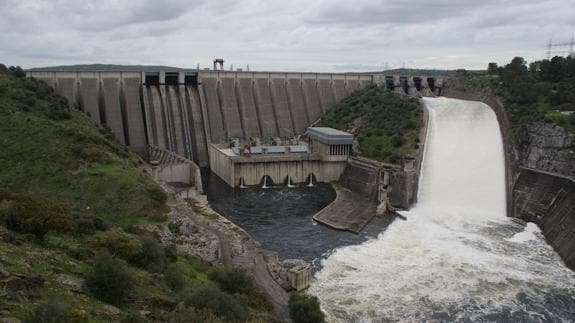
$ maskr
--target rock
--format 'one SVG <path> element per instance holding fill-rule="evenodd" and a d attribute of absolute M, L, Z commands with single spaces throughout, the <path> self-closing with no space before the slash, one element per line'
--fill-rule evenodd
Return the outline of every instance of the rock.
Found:
<path fill-rule="evenodd" d="M 570 177 L 575 177 L 575 146 L 575 135 L 556 125 L 548 123 L 537 122 L 530 124 L 520 126 L 517 130 L 517 145 L 520 163 L 524 167 L 551 172 Z"/>
<path fill-rule="evenodd" d="M 151 312 L 147 310 L 140 310 L 139 313 L 142 317 L 146 318 L 147 317 L 151 314 Z"/>
<path fill-rule="evenodd" d="M 0 318 L 0 323 L 20 323 L 23 322 L 19 319 L 10 317 L 5 317 L 7 318 Z"/>
<path fill-rule="evenodd" d="M 10 273 L 4 269 L 4 268 L 1 263 L 0 266 L 0 279 L 3 278 L 10 276 Z"/>
<path fill-rule="evenodd" d="M 56 276 L 55 280 L 61 284 L 67 289 L 76 292 L 80 292 L 82 289 L 85 283 L 85 279 L 74 276 L 63 274 L 61 274 Z"/>
<path fill-rule="evenodd" d="M 4 290 L 15 293 L 20 293 L 25 296 L 32 297 L 39 297 L 44 286 L 44 279 L 39 276 L 29 276 L 21 274 L 15 274 L 13 273 L 8 276 L 0 279 L 0 290 Z"/>
<path fill-rule="evenodd" d="M 121 310 L 114 306 L 106 304 L 105 304 L 101 306 L 101 308 L 95 311 L 98 315 L 105 316 L 112 318 L 116 318 L 121 314 Z"/>

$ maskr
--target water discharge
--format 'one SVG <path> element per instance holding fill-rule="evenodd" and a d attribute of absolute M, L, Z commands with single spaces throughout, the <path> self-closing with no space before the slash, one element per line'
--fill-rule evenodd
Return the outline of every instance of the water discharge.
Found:
<path fill-rule="evenodd" d="M 376 238 L 358 245 L 338 248 L 326 259 L 322 260 L 322 269 L 315 276 L 310 292 L 318 296 L 330 322 L 422 321 L 426 320 L 519 322 L 575 321 L 575 274 L 564 265 L 533 224 L 524 225 L 506 217 L 504 159 L 501 136 L 495 114 L 483 103 L 442 98 L 425 98 L 424 102 L 429 111 L 429 125 L 420 181 L 419 202 L 412 210 L 404 213 L 408 221 L 396 221 L 383 233 Z"/>

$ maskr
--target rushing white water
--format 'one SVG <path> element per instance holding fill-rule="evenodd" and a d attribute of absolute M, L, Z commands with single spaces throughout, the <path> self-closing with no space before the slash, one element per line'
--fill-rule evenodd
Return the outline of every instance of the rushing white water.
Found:
<path fill-rule="evenodd" d="M 536 226 L 519 224 L 506 217 L 504 159 L 501 136 L 495 114 L 483 103 L 443 98 L 425 98 L 424 102 L 429 111 L 429 125 L 417 203 L 413 209 L 404 213 L 406 221 L 397 220 L 377 238 L 358 245 L 339 248 L 322 261 L 322 269 L 315 276 L 309 292 L 318 296 L 330 322 L 407 321 L 433 319 L 453 321 L 543 321 L 547 319 L 569 321 L 575 318 L 575 274 L 564 266 L 556 253 L 545 242 Z"/>

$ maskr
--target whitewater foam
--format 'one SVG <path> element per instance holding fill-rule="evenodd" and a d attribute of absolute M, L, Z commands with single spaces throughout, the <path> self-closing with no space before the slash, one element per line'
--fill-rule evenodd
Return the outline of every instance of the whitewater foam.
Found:
<path fill-rule="evenodd" d="M 339 248 L 322 261 L 322 270 L 317 272 L 309 292 L 318 296 L 330 322 L 363 321 L 361 322 L 435 319 L 480 321 L 484 320 L 501 321 L 514 319 L 538 321 L 541 317 L 568 321 L 574 319 L 575 299 L 575 274 L 564 266 L 557 255 L 531 224 L 526 227 L 506 217 L 504 158 L 501 137 L 495 114 L 483 103 L 441 98 L 425 98 L 424 102 L 429 111 L 429 125 L 418 196 L 418 204 L 405 214 L 408 221 L 396 221 L 377 238 L 358 245 Z M 550 305 L 550 300 L 562 299 L 560 306 Z"/>

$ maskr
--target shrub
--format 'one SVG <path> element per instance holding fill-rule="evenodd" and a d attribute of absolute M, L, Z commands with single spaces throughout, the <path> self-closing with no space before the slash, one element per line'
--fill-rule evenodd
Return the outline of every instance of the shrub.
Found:
<path fill-rule="evenodd" d="M 0 217 L 8 228 L 17 232 L 34 234 L 41 241 L 45 234 L 51 231 L 63 233 L 69 233 L 75 231 L 75 224 L 69 208 L 67 204 L 52 200 L 33 198 L 25 196 L 23 197 L 13 197 L 10 199 L 5 199 L 0 205 Z"/>
<path fill-rule="evenodd" d="M 127 259 L 132 263 L 140 267 L 152 272 L 162 272 L 166 265 L 166 257 L 164 249 L 154 237 L 148 235 L 140 236 L 141 247 L 139 252 L 133 256 Z"/>
<path fill-rule="evenodd" d="M 296 293 L 291 293 L 288 304 L 289 309 L 290 317 L 295 323 L 318 323 L 325 322 L 325 317 L 323 312 L 321 311 L 319 301 L 316 296 L 309 295 Z"/>
<path fill-rule="evenodd" d="M 191 308 L 178 308 L 169 314 L 166 321 L 170 323 L 186 323 L 191 322 L 214 323 L 224 323 L 225 321 L 220 318 L 212 311 L 208 309 L 201 309 L 199 310 Z"/>
<path fill-rule="evenodd" d="M 244 269 L 235 267 L 215 267 L 209 274 L 210 280 L 216 282 L 219 287 L 224 291 L 231 293 L 237 293 L 250 294 L 254 289 L 254 285 L 252 277 L 248 275 Z"/>
<path fill-rule="evenodd" d="M 185 305 L 193 307 L 200 310 L 209 310 L 228 321 L 243 322 L 247 320 L 249 316 L 249 309 L 247 306 L 247 301 L 245 296 L 241 295 L 231 295 L 222 291 L 215 286 L 209 284 L 201 286 L 192 292 L 187 294 L 184 298 Z"/>
<path fill-rule="evenodd" d="M 393 146 L 397 148 L 397 147 L 401 147 L 405 142 L 403 136 L 399 135 L 395 135 L 391 138 L 391 142 Z"/>
<path fill-rule="evenodd" d="M 164 190 L 159 186 L 157 185 L 152 185 L 147 188 L 147 191 L 150 198 L 162 204 L 163 204 L 167 201 L 168 197 Z"/>
<path fill-rule="evenodd" d="M 55 300 L 51 300 L 48 302 L 39 304 L 29 316 L 25 318 L 24 322 L 31 323 L 58 323 L 77 322 L 80 320 L 74 320 L 74 318 L 71 314 L 69 305 L 63 302 Z"/>
<path fill-rule="evenodd" d="M 120 259 L 114 258 L 106 249 L 95 255 L 93 267 L 88 276 L 86 282 L 88 287 L 93 294 L 100 299 L 113 304 L 121 304 L 133 288 L 133 282 L 132 277 L 125 262 Z"/>
<path fill-rule="evenodd" d="M 186 279 L 185 274 L 183 270 L 180 265 L 176 263 L 171 263 L 167 268 L 164 273 L 164 279 L 166 283 L 173 291 L 177 292 L 181 292 L 184 288 L 186 284 Z"/>
<path fill-rule="evenodd" d="M 81 216 L 76 218 L 75 220 L 77 228 L 77 232 L 81 234 L 92 234 L 98 231 L 107 229 L 106 223 L 100 217 L 91 216 L 85 215 L 87 216 Z"/>
<path fill-rule="evenodd" d="M 106 248 L 114 255 L 127 260 L 133 259 L 143 252 L 143 244 L 139 237 L 133 234 L 127 233 L 122 229 L 118 227 L 114 227 L 106 231 L 96 233 L 88 242 L 92 247 L 99 248 Z"/>

